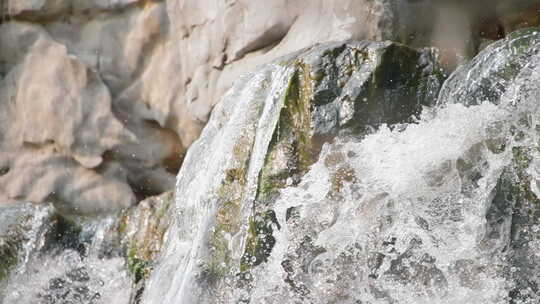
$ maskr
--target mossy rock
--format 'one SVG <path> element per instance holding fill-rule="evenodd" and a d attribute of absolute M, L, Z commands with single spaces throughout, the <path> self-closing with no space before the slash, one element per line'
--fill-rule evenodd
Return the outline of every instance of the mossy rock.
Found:
<path fill-rule="evenodd" d="M 297 184 L 312 164 L 316 161 L 324 143 L 329 142 L 339 133 L 363 134 L 382 124 L 394 124 L 412 121 L 424 106 L 433 105 L 445 76 L 438 65 L 435 51 L 428 49 L 418 51 L 397 43 L 387 42 L 346 42 L 320 45 L 279 59 L 261 70 L 270 75 L 280 68 L 290 71 L 281 95 L 282 101 L 276 117 L 276 121 L 258 178 L 254 200 L 250 201 L 246 194 L 249 190 L 247 180 L 256 134 L 251 130 L 233 142 L 231 161 L 223 170 L 223 180 L 213 192 L 217 199 L 214 222 L 205 240 L 209 255 L 203 259 L 199 279 L 212 285 L 224 278 L 239 272 L 244 272 L 266 261 L 274 244 L 272 233 L 281 226 L 273 215 L 273 205 L 283 187 Z M 258 111 L 250 111 L 225 105 L 225 110 L 216 109 L 210 123 L 225 129 L 229 118 L 235 115 L 235 111 L 245 111 L 245 115 L 260 115 L 265 105 L 260 102 Z M 240 259 L 233 257 L 231 250 L 231 237 L 244 232 L 244 252 Z M 268 91 L 275 79 L 268 78 L 255 90 Z M 248 118 L 256 128 L 259 117 Z M 336 179 L 336 188 L 340 185 L 339 175 Z M 265 99 L 261 98 L 251 102 L 258 103 Z"/>
<path fill-rule="evenodd" d="M 160 253 L 163 245 L 164 236 L 171 223 L 174 207 L 174 196 L 173 192 L 167 192 L 162 195 L 148 198 L 140 202 L 137 206 L 124 210 L 119 217 L 116 227 L 116 231 L 119 235 L 120 245 L 123 249 L 123 254 L 126 260 L 126 266 L 132 275 L 136 284 L 143 286 L 144 280 L 148 278 L 153 268 L 154 261 Z"/>
<path fill-rule="evenodd" d="M 281 64 L 292 66 L 295 71 L 290 79 L 285 93 L 283 107 L 268 150 L 265 164 L 261 171 L 258 200 L 268 206 L 285 184 L 296 184 L 307 170 L 316 160 L 323 144 L 330 141 L 340 132 L 346 132 L 358 135 L 364 134 L 383 124 L 394 124 L 410 122 L 419 114 L 423 106 L 434 105 L 440 88 L 445 77 L 437 62 L 436 54 L 427 49 L 418 51 L 397 43 L 385 42 L 376 43 L 358 42 L 348 42 L 320 46 L 288 58 L 281 59 Z"/>
<path fill-rule="evenodd" d="M 436 55 L 429 49 L 418 51 L 397 43 L 385 42 L 379 43 L 351 42 L 319 46 L 300 55 L 282 60 L 280 64 L 292 66 L 294 70 L 286 88 L 283 105 L 259 178 L 259 187 L 250 222 L 261 215 L 273 213 L 272 206 L 282 188 L 298 184 L 311 165 L 317 160 L 323 144 L 330 141 L 339 133 L 362 135 L 383 124 L 394 124 L 410 122 L 419 114 L 423 106 L 434 105 L 439 90 L 445 77 L 437 63 Z M 272 238 L 265 229 L 265 238 L 258 238 L 256 234 L 250 233 L 246 252 L 242 260 L 246 261 L 254 257 L 259 261 L 265 261 L 272 249 L 266 248 L 270 243 L 265 240 Z M 268 222 L 256 224 L 263 227 L 280 226 L 269 218 Z M 259 247 L 262 252 L 251 252 Z M 251 244 L 255 240 L 259 240 L 257 244 Z M 336 187 L 340 183 L 336 179 Z"/>
<path fill-rule="evenodd" d="M 444 77 L 437 63 L 436 52 L 430 49 L 417 50 L 392 42 L 348 42 L 318 45 L 278 59 L 274 62 L 260 67 L 256 72 L 242 76 L 215 109 L 199 140 L 193 144 L 188 152 L 178 179 L 177 225 L 171 229 L 180 242 L 191 244 L 190 250 L 182 248 L 167 253 L 167 259 L 176 259 L 160 264 L 165 268 L 177 264 L 179 260 L 191 262 L 184 267 L 192 267 L 187 277 L 177 274 L 175 279 L 182 280 L 196 300 L 224 298 L 215 294 L 226 291 L 228 284 L 250 284 L 249 275 L 268 260 L 275 243 L 275 233 L 287 224 L 278 222 L 274 205 L 284 187 L 297 185 L 311 166 L 318 158 L 324 144 L 343 134 L 363 135 L 383 124 L 396 124 L 413 121 L 423 106 L 434 105 Z M 338 168 L 334 181 L 335 192 L 340 192 L 344 182 L 354 178 L 347 168 Z M 153 278 L 160 285 L 171 284 L 158 277 L 161 267 Z"/>

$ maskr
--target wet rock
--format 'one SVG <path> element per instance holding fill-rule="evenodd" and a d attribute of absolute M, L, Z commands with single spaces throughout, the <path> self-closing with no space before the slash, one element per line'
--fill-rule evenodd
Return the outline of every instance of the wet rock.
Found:
<path fill-rule="evenodd" d="M 71 1 L 59 0 L 2 0 L 0 4 L 0 84 L 1 90 L 0 105 L 11 108 L 4 120 L 15 127 L 1 126 L 0 151 L 8 164 L 2 164 L 0 172 L 11 171 L 0 189 L 0 198 L 12 201 L 30 200 L 38 202 L 54 200 L 68 212 L 89 214 L 117 210 L 144 198 L 170 190 L 187 148 L 197 139 L 213 108 L 241 74 L 289 53 L 323 42 L 349 39 L 392 40 L 416 47 L 434 46 L 440 49 L 440 59 L 448 70 L 472 57 L 484 39 L 499 39 L 498 23 L 513 29 L 532 24 L 535 11 L 534 1 L 499 1 L 494 5 L 485 1 L 390 1 L 386 0 L 366 1 L 274 1 L 271 5 L 241 0 L 232 1 L 128 0 Z M 9 144 L 3 135 L 23 125 L 28 134 Z M 53 97 L 65 91 L 78 98 L 74 104 Z M 46 61 L 26 64 L 38 53 L 44 54 Z M 34 100 L 39 100 L 44 107 L 34 113 Z M 46 43 L 54 45 L 54 52 L 43 49 Z M 48 60 L 55 63 L 47 68 L 41 66 Z M 74 115 L 61 110 L 77 111 L 82 115 Z M 332 93 L 324 88 L 319 96 Z M 60 72 L 57 78 L 50 76 L 55 70 Z M 79 86 L 62 85 L 79 81 Z M 74 204 L 76 195 L 83 197 Z"/>
<path fill-rule="evenodd" d="M 164 240 L 164 236 L 172 220 L 174 208 L 174 194 L 170 191 L 159 196 L 147 198 L 139 203 L 136 207 L 125 210 L 120 217 L 118 227 L 118 231 L 121 236 L 121 242 L 127 253 L 128 265 L 136 276 L 147 277 L 148 273 L 139 273 L 140 270 L 136 269 L 138 263 L 145 264 L 150 264 L 159 256 Z"/>
<path fill-rule="evenodd" d="M 537 55 L 540 50 L 540 29 L 536 28 L 530 28 L 517 31 L 511 34 L 506 38 L 490 45 L 472 60 L 468 63 L 458 68 L 449 78 L 445 83 L 440 93 L 439 103 L 461 103 L 467 105 L 472 105 L 487 101 L 498 104 L 501 98 L 527 65 L 529 65 L 531 57 Z"/>
<path fill-rule="evenodd" d="M 317 159 L 323 143 L 331 141 L 338 134 L 366 134 L 383 123 L 392 124 L 411 121 L 424 105 L 433 105 L 443 77 L 432 50 L 417 51 L 396 43 L 347 42 L 316 46 L 279 59 L 242 78 L 217 107 L 201 138 L 188 154 L 179 177 L 177 194 L 179 215 L 168 234 L 181 238 L 182 247 L 174 247 L 178 240 L 171 241 L 165 249 L 165 258 L 151 276 L 143 300 L 152 299 L 173 281 L 183 280 L 186 290 L 182 299 L 167 296 L 159 301 L 190 301 L 195 298 L 205 303 L 215 298 L 228 299 L 226 286 L 233 284 L 250 284 L 249 276 L 252 271 L 266 262 L 276 241 L 272 235 L 286 223 L 277 222 L 273 207 L 281 189 L 289 185 L 296 185 L 309 167 Z M 340 181 L 353 179 L 345 168 L 336 163 L 336 189 L 340 188 Z M 306 240 L 303 255 L 307 257 L 321 253 Z M 189 270 L 179 272 L 168 267 L 176 267 L 176 261 L 184 261 Z M 297 282 L 295 274 L 291 273 L 291 282 Z M 174 279 L 165 273 L 179 277 Z"/>
<path fill-rule="evenodd" d="M 10 204 L 0 206 L 0 303 L 2 302 L 5 288 L 10 275 L 24 267 L 24 261 L 37 252 L 33 245 L 34 241 L 43 237 L 49 230 L 49 222 L 53 214 L 53 208 L 49 205 L 38 205 L 26 203 L 24 204 Z"/>
<path fill-rule="evenodd" d="M 110 301 L 117 303 L 139 303 L 145 284 L 161 251 L 166 231 L 170 225 L 174 211 L 174 198 L 171 191 L 160 196 L 147 198 L 135 206 L 124 210 L 116 215 L 100 219 L 89 217 L 63 217 L 51 204 L 8 204 L 0 205 L 0 303 L 10 303 L 16 299 L 24 303 L 81 303 L 94 304 Z M 115 290 L 115 286 L 122 286 L 122 290 Z"/>
<path fill-rule="evenodd" d="M 540 228 L 540 203 L 537 190 L 537 164 L 535 160 L 538 156 L 534 146 L 538 144 L 537 139 L 538 130 L 533 118 L 537 115 L 535 106 L 531 107 L 540 95 L 537 84 L 540 78 L 540 33 L 538 27 L 513 32 L 505 39 L 492 44 L 483 51 L 471 62 L 457 69 L 449 78 L 442 88 L 439 103 L 461 103 L 468 106 L 472 106 L 487 102 L 494 103 L 514 114 L 519 120 L 507 129 L 503 128 L 501 123 L 492 127 L 493 141 L 486 146 L 495 154 L 502 153 L 508 146 L 512 146 L 509 157 L 511 161 L 500 173 L 489 208 L 486 213 L 486 233 L 482 241 L 482 248 L 493 255 L 502 253 L 508 263 L 500 271 L 501 275 L 507 278 L 513 284 L 509 296 L 511 303 L 532 303 L 540 297 L 539 281 L 534 273 L 540 268 L 540 260 L 536 253 L 539 240 L 537 232 Z M 507 135 L 498 139 L 496 133 Z M 463 163 L 469 170 L 473 168 Z"/>
<path fill-rule="evenodd" d="M 102 245 L 100 251 L 100 256 L 107 258 L 121 257 L 124 261 L 125 268 L 128 272 L 132 285 L 132 291 L 130 296 L 129 303 L 140 303 L 142 293 L 145 288 L 146 281 L 150 275 L 160 255 L 165 239 L 165 234 L 171 223 L 174 214 L 174 196 L 172 192 L 167 192 L 159 196 L 150 197 L 142 201 L 136 206 L 131 207 L 124 210 L 114 217 L 113 223 L 107 230 L 105 240 Z"/>
<path fill-rule="evenodd" d="M 536 275 L 540 268 L 540 258 L 537 253 L 540 238 L 537 234 L 540 230 L 540 199 L 534 189 L 538 179 L 526 171 L 531 167 L 532 151 L 525 148 L 514 148 L 514 157 L 512 165 L 506 168 L 499 179 L 492 204 L 487 216 L 490 234 L 487 236 L 487 240 L 492 242 L 507 234 L 507 239 L 502 239 L 507 245 L 509 265 L 504 274 L 514 283 L 510 292 L 510 297 L 513 303 L 533 302 L 540 297 L 540 282 Z"/>

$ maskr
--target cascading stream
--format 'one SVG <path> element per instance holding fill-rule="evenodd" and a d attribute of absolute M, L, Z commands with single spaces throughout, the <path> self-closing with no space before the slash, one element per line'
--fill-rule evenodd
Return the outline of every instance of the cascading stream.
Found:
<path fill-rule="evenodd" d="M 270 66 L 258 73 L 245 75 L 236 85 L 242 89 L 230 93 L 218 107 L 226 108 L 234 106 L 243 108 L 246 112 L 235 112 L 229 117 L 223 117 L 221 122 L 208 124 L 197 144 L 189 152 L 185 159 L 197 158 L 193 166 L 183 166 L 177 182 L 177 192 L 186 194 L 177 198 L 178 216 L 168 236 L 164 261 L 155 271 L 161 275 L 154 275 L 154 280 L 149 283 L 150 292 L 146 294 L 145 303 L 191 303 L 204 292 L 204 287 L 197 285 L 195 277 L 200 268 L 205 266 L 200 261 L 210 254 L 205 248 L 216 213 L 218 199 L 212 191 L 219 188 L 227 167 L 249 163 L 247 169 L 248 191 L 243 199 L 245 206 L 249 206 L 255 195 L 257 178 L 277 120 L 276 112 L 281 109 L 285 92 L 285 87 L 292 72 L 290 68 L 278 66 Z M 254 145 L 244 152 L 235 151 L 234 141 L 252 141 Z M 239 243 L 233 251 L 241 251 L 243 244 Z M 223 121 L 230 121 L 226 128 L 222 128 Z M 168 292 L 164 293 L 161 286 L 168 286 Z M 204 141 L 208 137 L 213 141 Z M 246 233 L 238 230 L 237 234 Z M 191 160 L 185 164 L 192 164 Z"/>
<path fill-rule="evenodd" d="M 29 204 L 27 212 L 32 216 L 32 229 L 24 235 L 25 242 L 29 247 L 24 249 L 24 258 L 20 261 L 19 265 L 10 275 L 9 281 L 1 298 L 0 303 L 20 303 L 24 304 L 39 303 L 47 304 L 66 303 L 91 304 L 104 303 L 129 303 L 131 294 L 131 278 L 125 267 L 124 259 L 114 253 L 108 256 L 107 247 L 107 239 L 114 224 L 114 220 L 110 217 L 99 219 L 80 220 L 81 224 L 59 232 L 58 227 L 65 227 L 72 224 L 63 219 L 53 218 L 53 210 L 50 206 L 34 207 Z"/>
<path fill-rule="evenodd" d="M 397 303 L 402 304 L 445 303 L 537 303 L 540 299 L 538 270 L 540 266 L 540 226 L 536 215 L 540 157 L 538 150 L 540 61 L 536 44 L 524 49 L 519 43 L 536 39 L 538 34 L 534 32 L 493 45 L 472 64 L 482 64 L 476 84 L 460 83 L 460 75 L 471 76 L 464 67 L 451 77 L 436 106 L 426 106 L 415 122 L 379 126 L 372 133 L 336 132 L 299 181 L 286 177 L 275 200 L 258 201 L 264 191 L 261 168 L 287 157 L 287 150 L 266 150 L 275 126 L 274 118 L 264 118 L 270 106 L 279 108 L 279 99 L 285 98 L 283 109 L 290 111 L 288 96 L 281 94 L 292 75 L 276 65 L 266 67 L 238 83 L 216 111 L 208 127 L 190 152 L 178 180 L 177 197 L 178 218 L 175 226 L 169 233 L 167 254 L 152 276 L 143 303 Z M 224 224 L 222 209 L 231 201 L 219 199 L 220 186 L 246 185 L 248 190 L 240 199 L 243 212 L 236 214 L 242 227 L 233 236 L 226 233 L 230 227 Z M 311 115 L 319 115 L 317 122 L 331 122 L 335 104 L 341 112 L 350 110 L 350 96 L 335 92 L 337 102 L 311 101 Z M 309 65 L 326 64 L 307 60 L 299 71 L 323 84 L 333 79 Z M 254 263 L 246 266 L 240 258 L 242 250 L 255 250 L 266 243 L 272 248 L 268 255 L 252 255 Z M 508 52 L 517 55 L 513 64 L 499 62 L 490 69 L 488 60 L 503 60 L 490 52 Z M 248 140 L 250 158 L 238 157 L 239 132 Z M 483 90 L 473 102 L 458 100 L 479 87 Z M 239 168 L 238 160 L 247 166 L 245 175 L 236 178 L 230 168 Z M 246 114 L 264 99 L 263 116 Z M 299 101 L 310 92 L 318 91 L 300 82 Z M 252 203 L 273 213 L 249 214 Z M 386 77 L 371 78 L 367 69 L 358 79 L 373 81 Z M 482 87 L 490 78 L 502 85 Z M 214 240 L 218 235 L 228 235 L 223 243 Z M 262 243 L 250 243 L 250 235 L 255 235 Z M 225 196 L 233 197 L 226 187 Z M 253 92 L 262 92 L 262 100 Z M 494 88 L 497 94 L 485 93 Z M 211 264 L 216 258 L 220 266 Z M 266 162 L 260 162 L 266 152 Z"/>
<path fill-rule="evenodd" d="M 51 205 L 2 206 L 0 217 L 0 257 L 6 260 L 0 267 L 0 303 L 226 304 L 233 303 L 279 304 L 442 304 L 465 303 L 494 304 L 537 304 L 540 300 L 540 34 L 535 30 L 523 30 L 493 44 L 445 80 L 432 49 L 416 50 L 392 42 L 345 42 L 320 45 L 291 54 L 240 78 L 215 109 L 201 136 L 189 150 L 177 179 L 174 207 L 171 194 L 145 200 L 133 209 L 105 218 L 69 218 L 59 215 Z"/>

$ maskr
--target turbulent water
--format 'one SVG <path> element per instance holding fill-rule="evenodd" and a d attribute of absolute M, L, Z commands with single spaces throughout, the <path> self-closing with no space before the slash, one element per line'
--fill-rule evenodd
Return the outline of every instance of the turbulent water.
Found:
<path fill-rule="evenodd" d="M 516 121 L 513 114 L 490 104 L 483 105 L 467 108 L 461 105 L 453 105 L 437 110 L 436 115 L 427 115 L 416 125 L 403 126 L 406 130 L 392 131 L 385 127 L 362 140 L 341 140 L 324 148 L 320 161 L 316 163 L 298 186 L 285 189 L 276 209 L 278 222 L 287 223 L 277 234 L 277 240 L 271 260 L 259 270 L 252 299 L 254 303 L 479 303 L 508 303 L 507 296 L 512 284 L 504 275 L 504 254 L 494 255 L 508 243 L 509 227 L 494 241 L 487 236 L 486 217 L 497 181 L 503 169 L 511 161 L 511 144 L 503 151 L 492 152 L 489 147 L 490 142 L 508 134 L 504 122 Z M 295 286 L 311 292 L 305 296 L 294 296 L 282 279 L 287 277 L 281 262 L 302 249 L 306 237 L 314 241 L 309 246 L 320 247 L 318 256 L 300 259 L 307 271 L 302 278 L 303 286 Z M 344 174 L 341 196 L 329 198 L 336 175 Z"/>
<path fill-rule="evenodd" d="M 536 54 L 510 86 L 506 83 L 497 102 L 479 99 L 461 105 L 455 96 L 469 84 L 452 88 L 450 95 L 442 94 L 436 107 L 426 107 L 415 123 L 379 127 L 370 134 L 356 137 L 343 135 L 324 145 L 318 160 L 298 184 L 292 183 L 282 191 L 273 208 L 276 219 L 271 228 L 275 243 L 266 262 L 248 271 L 238 273 L 242 278 L 229 278 L 212 293 L 208 289 L 215 288 L 201 278 L 200 270 L 211 253 L 204 248 L 215 217 L 218 199 L 212 192 L 223 179 L 224 171 L 233 161 L 234 143 L 238 136 L 255 137 L 247 180 L 249 193 L 243 197 L 244 206 L 252 204 L 262 163 L 261 157 L 268 147 L 276 122 L 266 115 L 279 108 L 285 85 L 284 77 L 291 73 L 285 66 L 275 65 L 239 81 L 226 99 L 214 113 L 225 117 L 213 119 L 188 155 L 178 180 L 177 201 L 179 216 L 169 235 L 167 251 L 161 266 L 155 271 L 147 290 L 144 303 L 395 303 L 403 304 L 442 303 L 539 303 L 540 226 L 530 222 L 520 226 L 513 194 L 505 192 L 505 179 L 518 175 L 529 177 L 525 181 L 511 180 L 537 194 L 540 165 L 538 150 L 540 123 L 539 95 L 540 69 L 537 64 L 540 60 Z M 228 235 L 233 261 L 239 261 L 243 248 L 246 231 L 246 226 L 234 235 Z M 260 111 L 262 119 L 249 121 L 248 111 Z M 248 217 L 250 209 L 245 207 L 239 216 Z M 258 108 L 254 100 L 265 100 L 263 108 Z M 233 103 L 243 111 L 227 110 Z M 520 153 L 527 154 L 527 162 L 520 160 Z"/>
<path fill-rule="evenodd" d="M 25 246 L 23 259 L 12 273 L 4 292 L 0 297 L 0 303 L 43 304 L 71 303 L 76 304 L 91 304 L 106 303 L 125 304 L 129 303 L 132 291 L 131 287 L 132 283 L 130 274 L 126 270 L 124 259 L 115 253 L 107 252 L 108 244 L 105 244 L 108 231 L 114 223 L 112 218 L 88 220 L 82 220 L 76 231 L 57 230 L 55 220 L 51 221 L 52 210 L 51 206 L 39 207 L 28 206 L 27 214 L 32 214 L 32 228 L 24 233 Z M 9 208 L 2 210 L 2 219 L 9 223 L 12 219 L 16 218 L 15 214 L 10 214 Z M 22 211 L 16 207 L 17 213 Z"/>

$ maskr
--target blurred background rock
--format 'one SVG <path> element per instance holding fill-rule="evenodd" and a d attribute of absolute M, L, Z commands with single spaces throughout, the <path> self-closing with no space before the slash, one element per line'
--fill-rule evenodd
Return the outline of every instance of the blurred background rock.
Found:
<path fill-rule="evenodd" d="M 285 54 L 323 42 L 352 39 L 391 40 L 419 48 L 434 47 L 438 49 L 440 62 L 448 72 L 469 59 L 489 43 L 516 29 L 540 24 L 540 0 L 495 1 L 365 0 L 277 0 L 269 1 L 227 0 L 0 0 L 0 202 L 24 201 L 51 202 L 65 214 L 97 214 L 130 206 L 143 199 L 172 189 L 186 149 L 197 139 L 214 106 L 239 75 Z"/>

